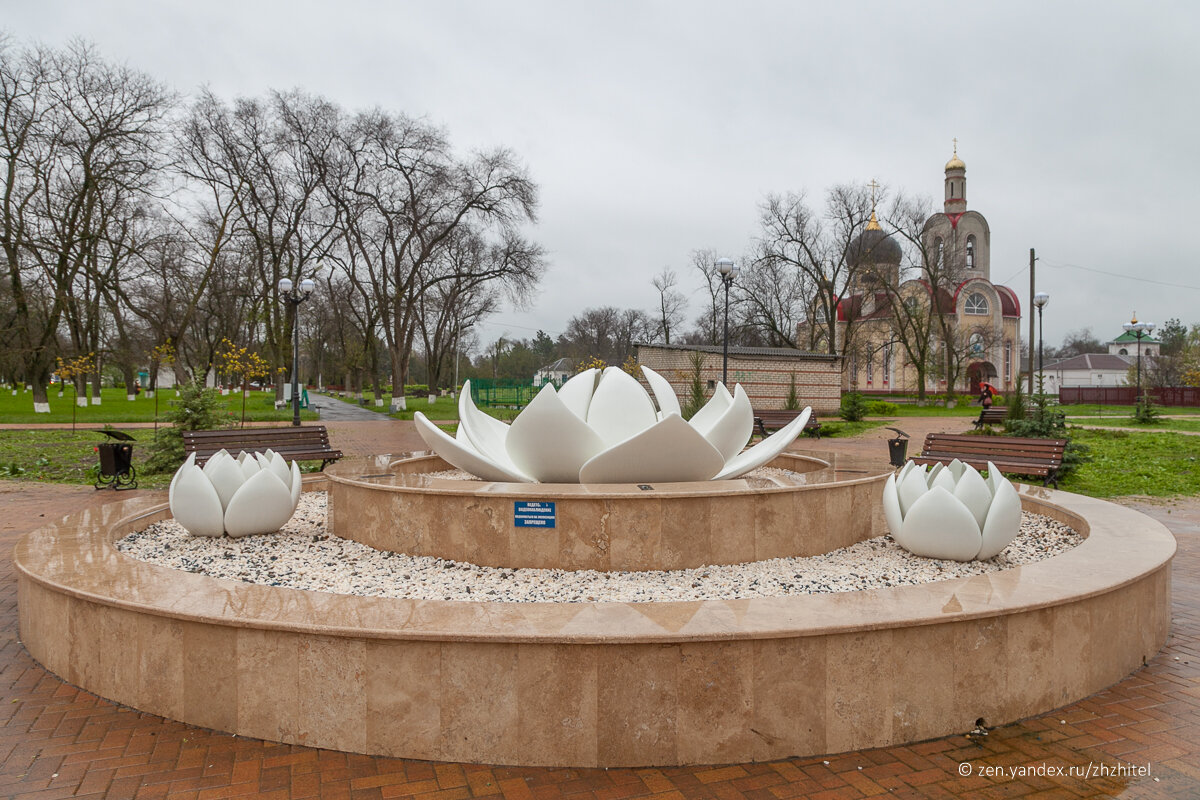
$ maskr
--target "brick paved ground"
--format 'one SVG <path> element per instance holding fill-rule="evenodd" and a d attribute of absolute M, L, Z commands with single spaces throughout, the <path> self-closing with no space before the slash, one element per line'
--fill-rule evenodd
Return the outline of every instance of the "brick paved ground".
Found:
<path fill-rule="evenodd" d="M 112 496 L 86 488 L 0 482 L 0 717 L 0 797 L 31 798 L 369 798 L 412 797 L 421 800 L 457 800 L 470 797 L 539 800 L 562 797 L 601 800 L 641 797 L 776 800 L 798 797 L 826 798 L 1070 798 L 1089 797 L 1200 798 L 1200 499 L 1134 505 L 1168 524 L 1181 544 L 1174 566 L 1172 633 L 1167 645 L 1146 667 L 1112 688 L 1058 711 L 978 735 L 961 735 L 908 746 L 770 763 L 670 769 L 612 770 L 523 769 L 374 758 L 245 739 L 200 729 L 119 707 L 61 682 L 32 661 L 17 639 L 16 588 L 9 555 L 15 539 L 43 522 Z M 330 434 L 347 452 L 375 452 L 417 446 L 411 423 L 339 423 Z M 980 767 L 1108 769 L 1121 764 L 1150 764 L 1150 777 L 980 777 Z M 856 443 L 811 442 L 806 447 L 878 453 L 884 433 Z M 903 426 L 917 439 L 944 421 L 906 420 Z M 958 771 L 964 762 L 974 773 L 962 778 Z"/>

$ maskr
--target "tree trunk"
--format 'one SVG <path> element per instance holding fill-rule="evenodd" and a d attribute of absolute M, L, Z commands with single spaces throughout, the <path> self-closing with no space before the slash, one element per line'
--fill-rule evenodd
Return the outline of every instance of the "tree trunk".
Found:
<path fill-rule="evenodd" d="M 121 367 L 123 378 L 126 387 L 127 401 L 134 401 L 136 398 L 136 387 L 137 375 L 133 367 L 128 364 L 123 364 Z"/>

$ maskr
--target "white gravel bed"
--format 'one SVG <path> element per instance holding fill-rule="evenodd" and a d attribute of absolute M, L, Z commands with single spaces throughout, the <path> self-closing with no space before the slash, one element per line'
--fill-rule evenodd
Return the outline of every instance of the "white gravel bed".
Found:
<path fill-rule="evenodd" d="M 754 563 L 670 571 L 612 572 L 498 568 L 383 551 L 325 534 L 326 494 L 304 493 L 294 518 L 278 533 L 237 539 L 192 537 L 174 520 L 162 521 L 118 541 L 117 548 L 130 557 L 156 565 L 216 577 L 297 589 L 382 597 L 470 601 L 529 602 L 650 602 L 745 598 L 854 591 L 915 584 L 998 571 L 1048 558 L 1080 544 L 1084 538 L 1067 526 L 1041 515 L 1024 513 L 1019 536 L 1003 551 L 990 561 L 963 563 L 914 557 L 885 535 L 819 556 L 773 559 Z"/>

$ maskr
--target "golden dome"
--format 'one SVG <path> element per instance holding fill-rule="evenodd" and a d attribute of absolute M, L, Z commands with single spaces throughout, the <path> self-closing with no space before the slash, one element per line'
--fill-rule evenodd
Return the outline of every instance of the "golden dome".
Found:
<path fill-rule="evenodd" d="M 957 141 L 955 138 L 954 143 L 954 153 L 951 159 L 945 164 L 945 170 L 958 169 L 965 169 L 965 164 L 957 155 Z"/>

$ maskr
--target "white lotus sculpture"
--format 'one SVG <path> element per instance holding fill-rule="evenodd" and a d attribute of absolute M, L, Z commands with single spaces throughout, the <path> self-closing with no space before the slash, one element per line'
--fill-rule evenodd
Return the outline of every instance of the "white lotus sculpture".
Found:
<path fill-rule="evenodd" d="M 426 445 L 452 465 L 486 480 L 507 482 L 580 483 L 643 483 L 734 479 L 774 459 L 802 432 L 812 410 L 807 407 L 796 419 L 755 446 L 742 452 L 753 432 L 753 412 L 749 398 L 739 383 L 732 394 L 719 382 L 712 398 L 689 420 L 682 419 L 679 401 L 667 380 L 649 368 L 641 367 L 653 392 L 653 400 L 635 378 L 617 368 L 589 369 L 571 378 L 559 390 L 548 383 L 510 425 L 484 414 L 472 402 L 469 381 L 464 384 L 459 401 L 459 425 L 456 437 L 449 436 L 418 411 L 413 418 Z"/>
<path fill-rule="evenodd" d="M 169 505 L 174 518 L 191 534 L 197 536 L 218 537 L 225 533 L 235 537 L 275 532 L 288 522 L 296 510 L 301 494 L 302 476 L 294 460 L 289 464 L 281 455 L 270 450 L 260 453 L 241 452 L 236 459 L 224 449 L 209 458 L 203 469 L 195 464 L 195 454 L 191 453 L 172 479 L 169 491 Z"/>
<path fill-rule="evenodd" d="M 1022 512 L 1019 495 L 1010 482 L 1003 478 L 993 464 L 989 461 L 986 480 L 972 467 L 956 459 L 946 465 L 938 463 L 929 471 L 909 461 L 899 473 L 888 477 L 883 490 L 883 507 L 888 526 L 895 541 L 909 551 L 923 557 L 964 561 L 989 559 L 1001 552 L 1018 535 Z"/>

